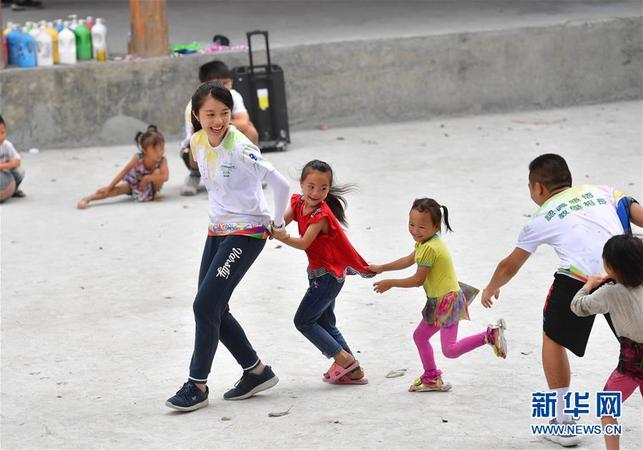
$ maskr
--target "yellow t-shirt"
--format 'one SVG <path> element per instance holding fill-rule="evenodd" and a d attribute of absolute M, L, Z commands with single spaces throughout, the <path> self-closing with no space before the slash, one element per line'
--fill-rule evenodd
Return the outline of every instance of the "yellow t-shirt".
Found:
<path fill-rule="evenodd" d="M 425 242 L 415 244 L 415 261 L 420 266 L 425 266 L 430 268 L 423 285 L 427 297 L 436 298 L 441 297 L 450 292 L 459 290 L 460 289 L 450 253 L 446 245 L 438 235 L 435 235 Z"/>

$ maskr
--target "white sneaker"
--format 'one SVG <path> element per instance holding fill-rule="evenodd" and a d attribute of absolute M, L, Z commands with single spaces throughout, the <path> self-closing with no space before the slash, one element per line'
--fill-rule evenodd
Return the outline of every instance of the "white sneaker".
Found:
<path fill-rule="evenodd" d="M 180 194 L 184 196 L 193 196 L 197 194 L 198 187 L 200 182 L 200 177 L 195 177 L 188 175 L 185 180 L 183 185 L 182 185 L 180 190 Z"/>
<path fill-rule="evenodd" d="M 571 447 L 580 444 L 580 437 L 574 434 L 547 434 L 543 435 L 544 440 L 545 439 L 558 444 L 563 447 Z M 558 423 L 555 418 L 551 419 L 549 423 L 553 425 Z M 576 422 L 566 422 L 563 424 L 572 424 Z"/>

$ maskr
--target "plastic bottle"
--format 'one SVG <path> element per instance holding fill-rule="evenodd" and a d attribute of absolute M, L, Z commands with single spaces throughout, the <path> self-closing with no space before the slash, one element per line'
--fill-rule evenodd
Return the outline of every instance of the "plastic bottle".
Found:
<path fill-rule="evenodd" d="M 8 20 L 6 27 L 2 30 L 2 34 L 3 38 L 6 38 L 6 35 L 12 30 L 13 22 L 9 21 Z"/>
<path fill-rule="evenodd" d="M 85 25 L 84 19 L 81 19 L 78 25 L 75 30 L 73 30 L 76 36 L 76 42 L 77 60 L 85 60 L 92 59 L 92 44 L 91 33 Z"/>
<path fill-rule="evenodd" d="M 63 20 L 61 19 L 56 19 L 55 22 L 55 28 L 58 33 L 60 33 L 64 27 Z"/>
<path fill-rule="evenodd" d="M 34 22 L 26 22 L 30 24 L 29 25 L 27 31 L 31 36 L 35 38 L 39 33 L 39 29 L 38 25 Z"/>
<path fill-rule="evenodd" d="M 54 64 L 53 53 L 53 41 L 51 36 L 47 30 L 45 26 L 42 26 L 36 36 L 35 40 L 36 44 L 37 64 L 39 66 L 50 66 Z"/>
<path fill-rule="evenodd" d="M 98 61 L 106 61 L 107 57 L 107 29 L 103 22 L 103 18 L 97 18 L 95 23 L 91 31 L 93 48 L 93 54 L 94 58 Z"/>
<path fill-rule="evenodd" d="M 76 41 L 76 37 L 73 31 L 68 28 L 69 23 L 65 20 L 63 29 L 58 35 L 58 44 L 59 48 L 60 64 L 74 64 L 77 62 Z"/>
<path fill-rule="evenodd" d="M 2 31 L 2 41 L 4 60 L 5 63 L 8 64 L 8 48 L 7 37 L 8 33 L 12 30 L 12 27 L 13 23 L 9 21 L 6 28 Z"/>
<path fill-rule="evenodd" d="M 48 22 L 46 30 L 50 35 L 52 39 L 53 56 L 53 60 L 54 64 L 58 64 L 59 62 L 58 38 L 58 33 L 54 27 L 52 22 Z"/>
<path fill-rule="evenodd" d="M 8 46 L 6 38 L 6 37 L 3 33 L 2 40 L 2 50 L 3 60 L 1 64 L 0 65 L 1 66 L 8 64 Z"/>
<path fill-rule="evenodd" d="M 17 26 L 18 25 L 13 24 L 11 29 L 7 35 L 7 46 L 8 64 L 16 65 L 18 46 L 21 39 L 21 32 Z"/>
<path fill-rule="evenodd" d="M 87 16 L 85 20 L 85 24 L 90 31 L 91 31 L 95 23 L 92 16 Z"/>
<path fill-rule="evenodd" d="M 69 27 L 73 32 L 75 29 L 78 25 L 77 15 L 75 14 L 71 14 L 67 17 L 70 19 L 71 19 L 69 23 Z"/>
<path fill-rule="evenodd" d="M 36 54 L 36 45 L 35 40 L 32 35 L 28 33 L 25 26 L 20 34 L 20 36 L 17 47 L 15 64 L 19 67 L 25 68 L 36 67 L 37 63 Z"/>

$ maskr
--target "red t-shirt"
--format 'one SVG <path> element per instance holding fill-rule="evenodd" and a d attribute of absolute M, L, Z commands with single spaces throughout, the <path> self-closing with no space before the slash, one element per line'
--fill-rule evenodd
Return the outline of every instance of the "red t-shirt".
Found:
<path fill-rule="evenodd" d="M 364 277 L 371 277 L 376 274 L 368 270 L 368 264 L 357 252 L 350 243 L 339 222 L 325 201 L 317 208 L 303 216 L 304 201 L 300 194 L 294 194 L 291 198 L 291 206 L 294 213 L 294 219 L 298 224 L 299 233 L 302 237 L 310 225 L 318 222 L 326 217 L 328 224 L 328 234 L 319 234 L 306 250 L 309 262 L 308 271 L 310 279 L 329 273 L 339 280 L 343 280 L 346 275 L 358 274 Z"/>

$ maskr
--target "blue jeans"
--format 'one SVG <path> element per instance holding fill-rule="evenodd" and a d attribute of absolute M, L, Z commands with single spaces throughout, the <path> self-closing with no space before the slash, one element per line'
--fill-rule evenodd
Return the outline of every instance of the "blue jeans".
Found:
<path fill-rule="evenodd" d="M 341 333 L 336 327 L 336 320 L 334 312 L 335 300 L 343 286 L 343 282 L 338 282 L 330 273 L 309 280 L 309 287 L 299 306 L 294 318 L 294 324 L 299 331 L 328 358 L 333 357 L 343 349 L 348 353 L 352 353 Z"/>
<path fill-rule="evenodd" d="M 196 325 L 194 349 L 190 365 L 190 379 L 203 383 L 207 381 L 219 340 L 227 348 L 244 370 L 250 369 L 258 364 L 259 359 L 241 326 L 231 314 L 229 306 L 229 300 L 235 288 L 265 246 L 265 240 L 243 236 L 228 235 L 228 236 L 208 236 L 204 249 L 200 268 L 198 290 L 193 305 Z"/>

